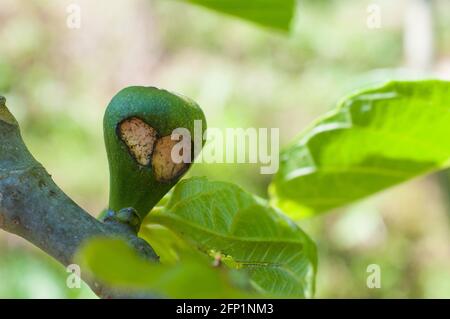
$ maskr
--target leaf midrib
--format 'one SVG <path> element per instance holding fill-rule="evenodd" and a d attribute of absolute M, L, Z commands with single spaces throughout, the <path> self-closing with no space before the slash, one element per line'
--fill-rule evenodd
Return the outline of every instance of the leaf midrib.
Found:
<path fill-rule="evenodd" d="M 158 215 L 155 214 L 147 219 L 151 222 L 155 222 L 158 223 L 158 220 L 171 219 L 175 220 L 184 224 L 186 224 L 192 227 L 209 234 L 226 239 L 238 241 L 248 242 L 273 243 L 290 244 L 294 244 L 303 246 L 303 242 L 285 239 L 281 241 L 275 241 L 275 238 L 269 238 L 266 240 L 262 240 L 255 237 L 251 237 L 245 238 L 245 240 L 235 236 L 231 235 L 226 235 L 211 231 L 205 228 L 203 228 L 192 222 L 184 219 L 179 218 L 176 214 L 164 212 L 165 217 L 159 214 L 162 214 L 158 212 Z"/>

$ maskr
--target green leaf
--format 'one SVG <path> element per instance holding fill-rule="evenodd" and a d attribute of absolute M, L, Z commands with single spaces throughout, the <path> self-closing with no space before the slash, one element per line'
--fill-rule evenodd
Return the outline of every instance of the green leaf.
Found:
<path fill-rule="evenodd" d="M 188 244 L 178 236 L 164 226 L 153 224 L 148 224 L 141 227 L 139 234 L 140 237 L 149 243 L 159 257 L 162 264 L 174 264 L 180 261 L 182 255 L 187 254 L 194 254 L 199 252 L 195 248 Z"/>
<path fill-rule="evenodd" d="M 260 292 L 272 296 L 297 297 L 312 297 L 314 289 L 314 282 L 317 259 L 315 245 L 299 227 L 285 216 L 271 207 L 263 200 L 247 193 L 233 184 L 221 182 L 211 182 L 203 178 L 192 178 L 178 182 L 168 203 L 164 208 L 150 213 L 143 224 L 161 224 L 175 232 L 182 238 L 191 243 L 207 254 L 212 255 L 221 254 L 226 264 L 234 268 L 245 270 L 250 276 L 254 288 Z"/>
<path fill-rule="evenodd" d="M 119 239 L 103 238 L 95 238 L 86 243 L 79 251 L 76 258 L 82 269 L 101 282 L 125 291 L 153 293 L 158 296 L 174 298 L 240 298 L 249 297 L 250 294 L 240 289 L 245 282 L 245 278 L 235 272 L 231 272 L 224 268 L 214 268 L 211 262 L 206 259 L 200 259 L 198 255 L 185 255 L 182 262 L 171 265 L 152 263 L 140 257 L 123 241 Z"/>
<path fill-rule="evenodd" d="M 284 31 L 289 31 L 290 27 L 295 11 L 296 0 L 184 0 L 184 1 L 202 6 L 227 14 L 231 15 L 260 24 L 260 25 Z"/>
<path fill-rule="evenodd" d="M 347 204 L 422 174 L 448 167 L 450 155 L 450 82 L 433 80 L 412 82 L 391 82 L 377 88 L 365 90 L 343 100 L 335 111 L 319 120 L 302 134 L 286 149 L 280 154 L 280 168 L 269 189 L 275 205 L 296 218 L 321 212 Z"/>

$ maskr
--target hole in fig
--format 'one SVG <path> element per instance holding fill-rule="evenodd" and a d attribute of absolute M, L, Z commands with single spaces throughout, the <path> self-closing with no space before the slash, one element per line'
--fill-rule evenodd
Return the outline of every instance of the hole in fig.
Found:
<path fill-rule="evenodd" d="M 189 163 L 175 163 L 172 159 L 171 153 L 173 147 L 180 141 L 172 140 L 170 134 L 169 136 L 165 136 L 157 140 L 154 151 L 152 157 L 152 166 L 154 175 L 157 181 L 162 182 L 169 182 L 184 173 L 189 166 Z"/>
<path fill-rule="evenodd" d="M 142 165 L 146 166 L 150 163 L 151 155 L 152 155 L 154 146 L 158 136 L 157 131 L 142 120 L 136 117 L 132 117 L 122 121 L 119 125 L 119 134 L 121 139 L 127 146 L 130 152 L 137 162 Z"/>

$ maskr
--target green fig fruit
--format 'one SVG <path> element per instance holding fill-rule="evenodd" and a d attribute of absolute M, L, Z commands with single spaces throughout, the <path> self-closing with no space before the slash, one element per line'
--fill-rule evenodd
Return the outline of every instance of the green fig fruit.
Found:
<path fill-rule="evenodd" d="M 167 91 L 152 87 L 141 87 L 135 86 L 123 89 L 113 97 L 106 110 L 104 117 L 104 135 L 110 171 L 110 186 L 109 209 L 116 212 L 129 207 L 134 208 L 141 220 L 146 216 L 153 207 L 177 182 L 190 166 L 190 162 L 184 161 L 180 162 L 172 160 L 171 151 L 180 140 L 173 139 L 172 132 L 178 128 L 186 129 L 190 133 L 189 154 L 192 162 L 198 150 L 198 143 L 201 149 L 203 142 L 203 134 L 206 129 L 206 121 L 203 112 L 195 102 Z M 194 129 L 196 120 L 200 127 L 200 132 Z M 194 146 L 194 133 L 197 139 Z"/>

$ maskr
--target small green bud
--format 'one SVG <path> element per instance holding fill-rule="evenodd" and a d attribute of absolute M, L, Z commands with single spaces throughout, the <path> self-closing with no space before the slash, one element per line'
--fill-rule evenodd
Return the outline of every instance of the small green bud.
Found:
<path fill-rule="evenodd" d="M 120 210 L 117 213 L 115 218 L 120 222 L 127 224 L 131 227 L 138 230 L 138 229 L 140 225 L 141 221 L 137 212 L 134 208 L 130 207 L 128 208 L 124 208 Z"/>
<path fill-rule="evenodd" d="M 138 232 L 141 222 L 140 218 L 135 209 L 131 207 L 127 207 L 129 208 L 124 208 L 116 212 L 110 209 L 106 210 L 101 218 L 102 222 L 118 222 L 127 225 L 136 232 Z"/>

